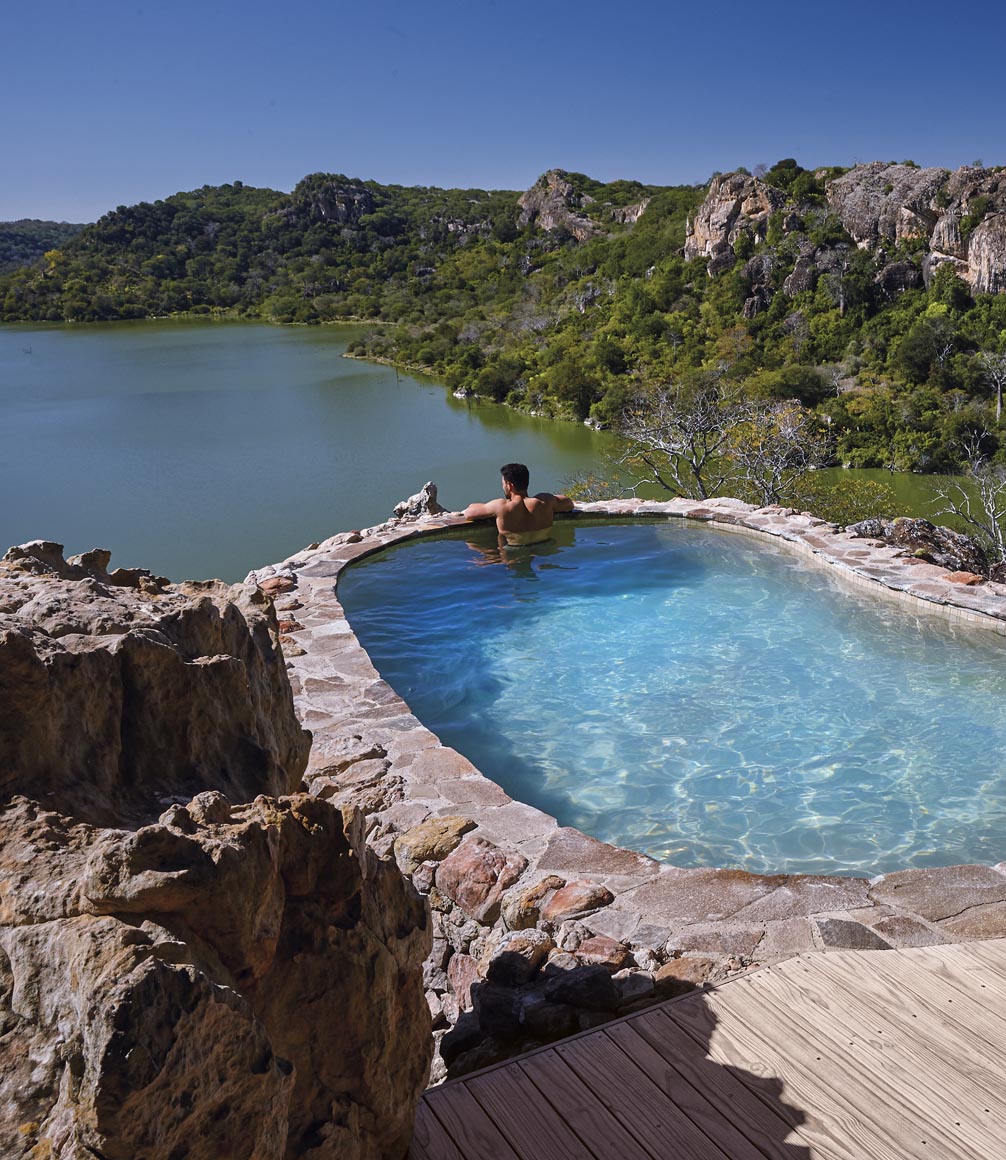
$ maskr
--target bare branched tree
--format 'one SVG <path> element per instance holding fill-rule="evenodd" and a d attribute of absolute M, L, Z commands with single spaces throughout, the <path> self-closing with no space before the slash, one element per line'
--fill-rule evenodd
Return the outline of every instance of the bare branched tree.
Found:
<path fill-rule="evenodd" d="M 748 405 L 731 399 L 716 380 L 708 380 L 696 385 L 672 385 L 646 398 L 623 412 L 620 428 L 629 445 L 619 462 L 645 477 L 640 482 L 653 482 L 677 495 L 706 499 L 720 492 L 732 470 L 727 454 L 732 430 L 748 413 Z"/>
<path fill-rule="evenodd" d="M 996 394 L 996 411 L 995 415 L 996 423 L 1000 424 L 1002 413 L 1004 388 L 1006 388 L 1006 354 L 990 352 L 981 352 L 978 356 L 978 360 L 983 370 L 984 377 Z"/>
<path fill-rule="evenodd" d="M 830 440 L 818 417 L 794 400 L 753 404 L 746 417 L 731 432 L 729 453 L 740 489 L 753 495 L 762 504 L 784 503 L 798 480 L 808 471 L 824 465 L 830 457 Z"/>
<path fill-rule="evenodd" d="M 993 463 L 981 452 L 981 443 L 988 433 L 971 438 L 965 446 L 967 469 L 962 481 L 956 480 L 938 491 L 936 496 L 944 502 L 939 514 L 953 514 L 972 529 L 982 544 L 999 563 L 1006 561 L 1006 467 Z"/>

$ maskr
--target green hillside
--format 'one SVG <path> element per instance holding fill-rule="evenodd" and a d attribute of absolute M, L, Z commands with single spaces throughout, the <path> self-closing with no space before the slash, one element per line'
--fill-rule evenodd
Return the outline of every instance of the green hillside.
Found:
<path fill-rule="evenodd" d="M 1006 294 L 972 292 L 965 258 L 931 254 L 935 218 L 944 234 L 953 225 L 957 255 L 974 254 L 982 238 L 996 274 L 997 223 L 1006 222 L 999 170 L 939 171 L 900 166 L 863 168 L 863 197 L 878 205 L 881 235 L 890 199 L 914 182 L 899 213 L 918 216 L 920 232 L 854 240 L 848 184 L 860 171 L 806 171 L 789 158 L 762 175 L 727 175 L 762 211 L 740 210 L 715 256 L 692 254 L 685 237 L 711 187 L 659 187 L 631 181 L 604 183 L 560 170 L 546 175 L 527 193 L 390 186 L 328 174 L 309 175 L 290 194 L 233 183 L 117 209 L 29 265 L 0 277 L 0 316 L 7 321 L 75 321 L 223 312 L 291 323 L 367 318 L 375 327 L 354 352 L 429 370 L 455 388 L 546 415 L 615 424 L 625 408 L 667 383 L 714 382 L 756 400 L 795 399 L 816 410 L 831 434 L 838 463 L 926 471 L 952 470 L 969 434 L 985 432 L 983 450 L 996 452 L 1003 432 L 996 404 L 995 358 L 1006 358 Z"/>

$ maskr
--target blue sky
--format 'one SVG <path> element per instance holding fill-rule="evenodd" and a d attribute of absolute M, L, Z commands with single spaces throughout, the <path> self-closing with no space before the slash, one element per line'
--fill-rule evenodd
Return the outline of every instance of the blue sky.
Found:
<path fill-rule="evenodd" d="M 171 4 L 8 0 L 2 15 L 5 111 L 0 123 L 0 220 L 33 217 L 85 221 L 119 205 L 231 180 L 288 190 L 306 173 L 323 171 L 404 184 L 520 189 L 554 165 L 608 180 L 624 176 L 659 183 L 703 183 L 712 172 L 794 156 L 805 166 L 912 158 L 923 165 L 1006 164 L 1002 50 L 1006 13 L 999 5 L 893 0 L 828 4 L 788 0 L 610 4 L 515 0 L 358 0 L 354 4 L 313 0 L 175 0 Z"/>

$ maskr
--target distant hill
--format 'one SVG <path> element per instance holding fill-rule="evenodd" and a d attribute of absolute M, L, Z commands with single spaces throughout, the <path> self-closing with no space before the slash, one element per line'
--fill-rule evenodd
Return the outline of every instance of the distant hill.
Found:
<path fill-rule="evenodd" d="M 22 268 L 0 276 L 0 319 L 77 321 L 220 312 L 297 323 L 366 318 L 376 324 L 353 352 L 429 370 L 456 389 L 537 413 L 609 423 L 654 387 L 711 378 L 756 399 L 799 399 L 828 425 L 840 463 L 922 471 L 951 470 L 959 460 L 963 441 L 981 432 L 989 454 L 1006 444 L 1001 402 L 1006 366 L 1006 168 L 923 169 L 909 161 L 806 170 L 790 157 L 769 168 L 715 175 L 707 185 L 666 187 L 625 180 L 607 183 L 557 168 L 523 192 L 401 187 L 321 172 L 304 178 L 291 193 L 232 184 L 176 194 L 161 201 L 118 208 Z"/>
<path fill-rule="evenodd" d="M 85 228 L 84 224 L 77 224 L 29 219 L 23 219 L 12 222 L 0 222 L 0 273 L 32 264 L 48 250 L 60 248 Z"/>

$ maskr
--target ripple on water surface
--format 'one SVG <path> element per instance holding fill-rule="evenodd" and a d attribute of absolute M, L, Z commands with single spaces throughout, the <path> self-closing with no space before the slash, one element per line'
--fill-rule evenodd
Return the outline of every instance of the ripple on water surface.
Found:
<path fill-rule="evenodd" d="M 875 873 L 904 867 L 999 861 L 1004 857 L 1006 801 L 1006 680 L 1001 639 L 846 590 L 830 575 L 775 546 L 717 530 L 662 522 L 639 524 L 562 523 L 546 545 L 499 551 L 495 534 L 483 531 L 401 545 L 346 571 L 338 588 L 354 629 L 384 677 L 444 743 L 459 749 L 510 794 L 604 840 L 683 866 L 738 866 L 754 872 Z"/>

